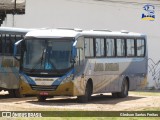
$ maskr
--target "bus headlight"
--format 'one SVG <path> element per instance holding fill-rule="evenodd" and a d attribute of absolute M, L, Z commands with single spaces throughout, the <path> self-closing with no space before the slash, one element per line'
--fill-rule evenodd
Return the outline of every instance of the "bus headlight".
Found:
<path fill-rule="evenodd" d="M 72 74 L 68 76 L 62 81 L 62 84 L 70 81 L 74 79 L 74 75 Z"/>

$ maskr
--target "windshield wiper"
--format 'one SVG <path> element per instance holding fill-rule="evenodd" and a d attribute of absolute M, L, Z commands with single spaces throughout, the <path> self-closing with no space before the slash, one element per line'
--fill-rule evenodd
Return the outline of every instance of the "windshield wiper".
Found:
<path fill-rule="evenodd" d="M 42 53 L 42 55 L 38 61 L 36 65 L 35 63 L 35 67 L 34 65 L 33 67 L 30 71 L 30 72 L 34 72 L 39 64 L 42 66 L 44 59 L 45 61 L 44 55 L 46 51 L 46 49 L 44 49 Z M 55 66 L 54 63 L 50 62 L 48 62 L 52 65 L 52 69 L 54 69 L 50 71 L 54 71 L 59 74 L 59 72 Z M 44 62 L 44 64 L 45 64 L 45 63 Z M 45 68 L 45 65 L 44 66 Z"/>
<path fill-rule="evenodd" d="M 46 52 L 46 49 L 44 49 L 42 53 L 42 55 L 40 59 L 41 61 L 41 67 L 44 60 L 44 52 Z"/>
<path fill-rule="evenodd" d="M 33 68 L 29 71 L 31 72 L 35 71 L 37 67 L 39 64 L 40 62 L 42 67 L 42 64 L 44 60 L 44 56 L 45 48 L 42 53 L 42 55 L 38 61 L 36 65 L 35 63 L 35 67 L 34 65 Z"/>

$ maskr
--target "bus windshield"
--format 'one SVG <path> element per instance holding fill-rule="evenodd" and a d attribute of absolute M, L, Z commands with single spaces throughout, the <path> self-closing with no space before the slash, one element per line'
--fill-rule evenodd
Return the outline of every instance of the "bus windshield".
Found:
<path fill-rule="evenodd" d="M 28 71 L 31 73 L 36 74 L 34 73 L 40 74 L 38 73 L 53 74 L 59 74 L 57 73 L 65 74 L 65 70 L 66 71 L 72 67 L 72 63 L 70 62 L 71 56 L 72 44 L 72 40 L 58 39 L 53 39 L 31 38 L 25 40 L 25 50 L 23 56 L 23 69 L 24 71 Z M 64 73 L 63 72 L 64 70 Z"/>

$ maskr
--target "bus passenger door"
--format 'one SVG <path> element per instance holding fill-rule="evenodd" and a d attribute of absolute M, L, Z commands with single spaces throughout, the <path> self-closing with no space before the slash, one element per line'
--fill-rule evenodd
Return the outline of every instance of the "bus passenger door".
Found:
<path fill-rule="evenodd" d="M 77 41 L 76 48 L 77 52 L 76 50 L 77 55 L 75 59 L 76 63 L 75 66 L 77 74 L 78 73 L 79 73 L 83 72 L 84 64 L 84 58 L 85 60 L 84 53 L 84 38 L 83 37 L 79 37 Z"/>
<path fill-rule="evenodd" d="M 84 47 L 84 39 L 83 37 L 79 37 L 77 41 L 76 48 L 76 49 L 75 66 L 74 64 L 75 72 L 75 84 L 74 84 L 76 89 L 77 89 L 79 93 L 75 93 L 78 94 L 82 94 L 80 95 L 84 94 L 85 88 L 85 78 L 84 74 L 85 64 Z"/>

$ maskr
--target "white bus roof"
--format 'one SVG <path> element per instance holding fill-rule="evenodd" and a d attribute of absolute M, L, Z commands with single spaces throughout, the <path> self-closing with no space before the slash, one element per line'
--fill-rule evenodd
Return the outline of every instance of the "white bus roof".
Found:
<path fill-rule="evenodd" d="M 58 29 L 40 29 L 38 30 L 31 31 L 26 34 L 26 37 L 30 37 L 43 38 L 55 38 L 70 37 L 75 37 L 80 33 L 74 30 L 70 30 Z"/>
<path fill-rule="evenodd" d="M 43 38 L 56 38 L 69 37 L 73 37 L 77 38 L 77 37 L 85 35 L 83 36 L 120 36 L 125 37 L 123 36 L 132 37 L 145 37 L 145 35 L 144 34 L 129 32 L 123 30 L 123 31 L 116 32 L 116 31 L 100 30 L 84 30 L 86 31 L 71 29 L 38 29 L 40 30 L 35 30 L 31 31 L 26 34 L 26 37 L 30 37 Z"/>
<path fill-rule="evenodd" d="M 0 34 L 6 34 L 19 35 L 24 35 L 30 31 L 35 30 L 35 29 L 21 28 L 7 27 L 0 27 Z"/>

